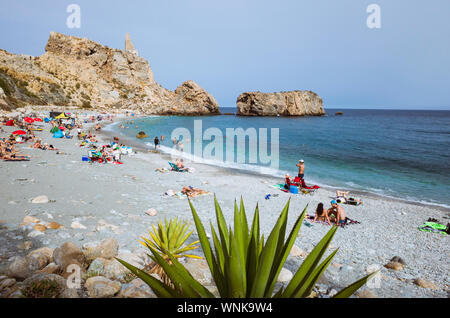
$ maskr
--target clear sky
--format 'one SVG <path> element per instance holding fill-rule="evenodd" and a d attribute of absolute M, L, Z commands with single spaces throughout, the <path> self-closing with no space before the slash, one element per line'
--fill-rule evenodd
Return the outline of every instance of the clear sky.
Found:
<path fill-rule="evenodd" d="M 174 89 L 185 80 L 192 79 L 212 94 L 222 107 L 234 107 L 239 94 L 246 91 L 264 91 L 313 90 L 323 98 L 325 107 L 363 108 L 434 109 L 450 109 L 450 0 L 444 0 L 269 0 L 130 0 L 126 1 L 106 0 L 0 0 L 0 48 L 15 53 L 22 53 L 36 56 L 43 54 L 50 30 L 88 38 L 114 48 L 124 48 L 124 36 L 128 31 L 140 55 L 149 60 L 157 81 L 166 88 Z M 73 3 L 81 5 L 81 29 L 67 28 L 67 6 Z M 373 2 L 381 7 L 381 29 L 368 29 L 366 22 L 369 13 L 365 10 Z"/>

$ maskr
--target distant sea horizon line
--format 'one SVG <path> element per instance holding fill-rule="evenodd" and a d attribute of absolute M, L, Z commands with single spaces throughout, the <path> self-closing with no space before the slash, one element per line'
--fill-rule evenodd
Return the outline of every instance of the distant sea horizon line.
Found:
<path fill-rule="evenodd" d="M 430 108 L 427 109 L 423 108 L 357 108 L 349 107 L 341 106 L 343 107 L 336 106 L 332 106 L 330 107 L 324 107 L 325 110 L 383 110 L 404 111 L 450 111 L 450 106 L 442 106 L 448 108 Z M 237 107 L 235 106 L 221 106 L 218 108 L 223 109 L 237 109 Z"/>

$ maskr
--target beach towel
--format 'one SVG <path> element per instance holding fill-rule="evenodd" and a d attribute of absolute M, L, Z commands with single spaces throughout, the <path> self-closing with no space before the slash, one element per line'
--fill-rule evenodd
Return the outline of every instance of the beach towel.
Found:
<path fill-rule="evenodd" d="M 360 222 L 351 219 L 347 217 L 345 221 L 345 224 L 339 226 L 341 226 L 342 227 L 346 225 L 351 225 L 360 224 Z M 307 215 L 305 219 L 305 221 L 309 221 L 312 222 L 314 220 L 315 216 L 313 215 Z M 328 225 L 328 222 L 324 221 L 317 221 L 313 223 L 317 223 L 325 225 Z"/>
<path fill-rule="evenodd" d="M 302 179 L 298 177 L 296 177 L 295 180 L 296 183 L 300 183 L 302 188 L 306 189 L 315 190 L 320 188 L 319 186 L 315 185 L 311 186 L 307 186 L 304 180 L 305 179 Z"/>
<path fill-rule="evenodd" d="M 433 222 L 425 222 L 424 224 L 418 227 L 419 230 L 425 232 L 429 232 L 436 233 L 444 235 L 448 235 L 447 231 L 446 233 L 447 226 L 444 225 L 439 223 Z"/>
<path fill-rule="evenodd" d="M 280 184 L 272 185 L 271 187 L 275 188 L 287 193 L 290 193 L 290 191 L 284 188 L 284 183 Z M 299 189 L 299 195 L 300 193 L 305 194 L 313 194 L 316 189 Z"/>
<path fill-rule="evenodd" d="M 53 134 L 53 138 L 63 138 L 64 136 L 63 132 L 59 130 L 54 133 Z"/>

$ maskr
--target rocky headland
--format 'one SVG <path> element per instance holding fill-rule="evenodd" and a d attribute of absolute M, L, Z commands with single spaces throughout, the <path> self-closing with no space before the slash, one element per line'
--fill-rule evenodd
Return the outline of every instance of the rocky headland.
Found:
<path fill-rule="evenodd" d="M 0 109 L 7 110 L 12 110 L 29 105 L 44 105 L 75 106 L 89 110 L 104 111 L 122 109 L 128 109 L 143 114 L 166 115 L 202 115 L 219 114 L 219 106 L 216 100 L 195 82 L 189 80 L 183 83 L 174 91 L 169 90 L 164 88 L 156 82 L 149 62 L 137 54 L 128 36 L 126 43 L 127 50 L 112 49 L 90 40 L 51 32 L 44 54 L 38 57 L 26 55 L 16 55 L 0 49 Z"/>
<path fill-rule="evenodd" d="M 289 92 L 270 93 L 254 92 L 245 92 L 240 95 L 237 100 L 237 115 L 244 116 L 320 116 L 325 115 L 322 99 L 315 93 L 311 91 L 291 91 Z"/>

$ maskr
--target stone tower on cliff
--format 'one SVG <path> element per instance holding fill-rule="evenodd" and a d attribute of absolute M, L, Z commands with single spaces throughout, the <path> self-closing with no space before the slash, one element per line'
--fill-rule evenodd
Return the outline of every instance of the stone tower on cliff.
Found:
<path fill-rule="evenodd" d="M 132 53 L 136 55 L 138 55 L 138 51 L 135 48 L 130 38 L 130 37 L 129 33 L 126 34 L 125 45 L 125 51 Z"/>

